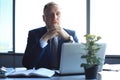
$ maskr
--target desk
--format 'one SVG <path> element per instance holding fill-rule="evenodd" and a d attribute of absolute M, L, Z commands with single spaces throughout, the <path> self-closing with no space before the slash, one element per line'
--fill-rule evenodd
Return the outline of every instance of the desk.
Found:
<path fill-rule="evenodd" d="M 68 75 L 70 76 L 66 75 L 68 76 L 54 76 L 50 78 L 0 78 L 0 80 L 85 80 L 85 75 Z M 97 78 L 97 80 L 120 80 L 120 71 L 116 72 L 117 71 L 101 71 L 103 72 L 99 72 Z"/>
<path fill-rule="evenodd" d="M 74 76 L 59 76 L 48 78 L 2 78 L 2 80 L 85 80 L 85 79 L 84 75 L 78 75 Z"/>
<path fill-rule="evenodd" d="M 56 76 L 49 78 L 0 78 L 0 80 L 85 80 L 85 76 L 83 75 L 74 75 L 70 76 Z M 97 80 L 120 80 L 120 75 L 119 77 L 120 73 L 120 72 L 106 71 L 104 71 L 99 74 L 98 72 L 98 75 Z"/>

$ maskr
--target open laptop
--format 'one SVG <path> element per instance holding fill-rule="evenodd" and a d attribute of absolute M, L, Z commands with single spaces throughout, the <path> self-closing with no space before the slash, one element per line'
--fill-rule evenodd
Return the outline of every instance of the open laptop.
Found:
<path fill-rule="evenodd" d="M 81 58 L 82 55 L 87 53 L 85 52 L 84 48 L 84 45 L 80 43 L 64 43 L 62 46 L 61 51 L 61 55 L 60 66 L 59 73 L 62 74 L 84 74 L 84 68 L 80 66 L 82 64 L 80 63 L 86 62 L 84 58 Z M 105 54 L 106 44 L 102 43 L 100 43 L 101 47 L 102 48 L 98 51 L 97 56 L 101 58 L 102 59 L 102 63 L 99 67 L 98 71 L 101 71 L 102 69 L 103 63 L 104 65 Z"/>

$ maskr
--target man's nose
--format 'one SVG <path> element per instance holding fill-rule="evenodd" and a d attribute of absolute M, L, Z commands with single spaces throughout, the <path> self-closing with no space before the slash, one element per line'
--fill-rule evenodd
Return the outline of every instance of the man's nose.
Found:
<path fill-rule="evenodd" d="M 58 17 L 55 13 L 53 16 L 54 21 L 55 19 L 56 21 Z"/>

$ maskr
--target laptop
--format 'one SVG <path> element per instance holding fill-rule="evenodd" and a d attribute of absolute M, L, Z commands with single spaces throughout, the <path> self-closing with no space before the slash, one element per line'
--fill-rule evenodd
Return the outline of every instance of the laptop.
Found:
<path fill-rule="evenodd" d="M 85 52 L 84 48 L 84 45 L 80 43 L 64 43 L 62 46 L 61 51 L 61 55 L 60 64 L 59 73 L 62 74 L 84 74 L 84 69 L 85 68 L 81 67 L 81 63 L 86 62 L 84 58 L 81 58 L 82 55 L 87 53 Z M 97 56 L 101 58 L 102 60 L 102 64 L 100 65 L 99 66 L 98 72 L 99 71 L 103 70 L 102 69 L 103 63 L 104 65 L 105 54 L 106 44 L 104 43 L 100 43 L 101 47 L 102 48 L 98 51 Z"/>

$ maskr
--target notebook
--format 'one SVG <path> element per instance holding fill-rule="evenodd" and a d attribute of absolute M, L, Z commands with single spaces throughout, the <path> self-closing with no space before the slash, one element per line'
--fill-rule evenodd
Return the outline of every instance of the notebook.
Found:
<path fill-rule="evenodd" d="M 84 49 L 84 45 L 80 43 L 65 43 L 62 45 L 61 52 L 61 57 L 60 64 L 59 73 L 62 74 L 84 74 L 84 68 L 80 66 L 82 64 L 80 63 L 86 62 L 85 59 L 81 58 L 82 55 L 86 53 Z M 106 44 L 104 43 L 100 43 L 101 47 L 102 48 L 98 51 L 97 56 L 101 57 L 102 61 L 102 63 L 99 67 L 98 71 L 101 71 L 102 69 L 103 63 L 104 65 L 105 54 Z"/>

